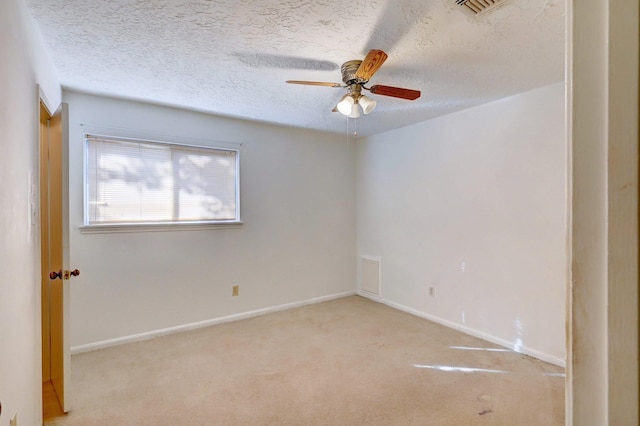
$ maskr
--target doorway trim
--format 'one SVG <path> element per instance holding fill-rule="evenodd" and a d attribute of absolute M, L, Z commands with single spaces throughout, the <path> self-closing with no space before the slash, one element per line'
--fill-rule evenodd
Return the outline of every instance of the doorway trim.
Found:
<path fill-rule="evenodd" d="M 599 424 L 639 424 L 638 393 L 638 187 L 639 9 L 638 2 L 618 2 L 614 0 L 569 0 L 566 7 L 567 23 L 567 123 L 569 159 L 569 228 L 570 278 L 568 284 L 566 413 L 566 425 Z"/>

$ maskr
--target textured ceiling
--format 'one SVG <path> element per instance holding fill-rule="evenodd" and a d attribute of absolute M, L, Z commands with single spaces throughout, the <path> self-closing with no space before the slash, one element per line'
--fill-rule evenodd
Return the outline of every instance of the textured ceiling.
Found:
<path fill-rule="evenodd" d="M 339 66 L 345 61 L 363 58 L 370 48 L 383 49 L 390 57 L 369 83 L 422 90 L 422 96 L 414 102 L 371 94 L 379 102 L 375 111 L 348 124 L 362 135 L 378 133 L 563 80 L 564 76 L 564 0 L 508 0 L 504 5 L 475 18 L 459 11 L 453 0 L 165 0 L 25 0 L 53 56 L 63 87 L 76 90 L 159 103 L 223 115 L 342 133 L 347 129 L 346 117 L 330 111 L 347 89 L 337 88 L 287 85 L 285 79 L 341 82 Z"/>

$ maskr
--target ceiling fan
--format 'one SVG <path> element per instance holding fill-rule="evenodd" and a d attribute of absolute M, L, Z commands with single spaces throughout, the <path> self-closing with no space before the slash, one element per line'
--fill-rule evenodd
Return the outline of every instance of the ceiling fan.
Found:
<path fill-rule="evenodd" d="M 343 96 L 333 110 L 352 118 L 360 117 L 360 110 L 366 114 L 370 113 L 376 107 L 376 102 L 361 93 L 364 88 L 374 94 L 410 100 L 414 100 L 420 97 L 421 92 L 417 90 L 381 85 L 376 85 L 369 87 L 365 87 L 371 78 L 380 68 L 388 56 L 383 50 L 371 49 L 363 61 L 353 60 L 345 62 L 341 67 L 342 79 L 345 85 L 338 83 L 291 80 L 285 81 L 290 84 L 296 84 L 342 88 L 348 88 L 348 93 Z"/>

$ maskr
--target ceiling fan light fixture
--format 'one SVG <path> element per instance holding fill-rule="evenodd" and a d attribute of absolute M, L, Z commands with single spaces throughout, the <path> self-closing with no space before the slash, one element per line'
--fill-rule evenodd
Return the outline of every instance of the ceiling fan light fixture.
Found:
<path fill-rule="evenodd" d="M 316 86 L 325 86 L 337 88 L 348 88 L 348 93 L 344 95 L 331 112 L 338 112 L 350 118 L 358 118 L 362 113 L 369 114 L 375 109 L 377 102 L 362 94 L 363 89 L 375 94 L 408 100 L 417 100 L 422 93 L 418 90 L 401 88 L 392 86 L 376 85 L 369 87 L 364 87 L 387 59 L 387 54 L 381 50 L 371 49 L 364 60 L 353 60 L 345 62 L 341 68 L 342 78 L 344 85 L 337 83 L 295 80 L 287 80 L 286 83 Z M 454 0 L 459 3 L 474 2 L 485 2 L 508 1 L 506 0 Z"/>
<path fill-rule="evenodd" d="M 358 103 L 361 107 L 364 114 L 368 114 L 374 110 L 377 104 L 378 103 L 374 100 L 364 95 L 361 95 L 358 100 Z"/>
<path fill-rule="evenodd" d="M 337 108 L 340 113 L 344 115 L 349 116 L 353 113 L 355 102 L 354 98 L 350 94 L 346 94 L 337 104 Z"/>

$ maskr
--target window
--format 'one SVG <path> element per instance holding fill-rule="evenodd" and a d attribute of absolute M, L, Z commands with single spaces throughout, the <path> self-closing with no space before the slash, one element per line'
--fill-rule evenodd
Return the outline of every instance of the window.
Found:
<path fill-rule="evenodd" d="M 157 225 L 238 223 L 240 219 L 239 212 L 239 150 L 199 147 L 120 138 L 85 135 L 85 223 L 88 227 L 106 225 Z"/>

